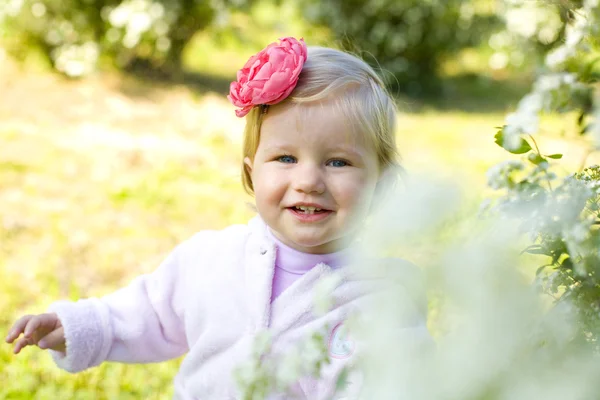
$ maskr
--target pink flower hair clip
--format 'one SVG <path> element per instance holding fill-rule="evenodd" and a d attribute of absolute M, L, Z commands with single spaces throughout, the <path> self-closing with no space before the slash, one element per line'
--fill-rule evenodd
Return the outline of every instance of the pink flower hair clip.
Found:
<path fill-rule="evenodd" d="M 248 60 L 242 69 L 237 72 L 237 80 L 230 84 L 230 93 L 227 97 L 233 105 L 241 108 L 235 111 L 237 117 L 244 117 L 255 106 L 260 105 L 264 114 L 267 110 L 267 106 L 276 104 L 287 98 L 296 86 L 300 73 L 307 58 L 307 48 L 303 39 L 298 40 L 292 37 L 281 38 L 279 43 L 272 43 Z"/>

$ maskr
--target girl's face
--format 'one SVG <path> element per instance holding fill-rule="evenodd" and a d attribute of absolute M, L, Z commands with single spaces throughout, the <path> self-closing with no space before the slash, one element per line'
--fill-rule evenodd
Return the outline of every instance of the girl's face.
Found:
<path fill-rule="evenodd" d="M 247 158 L 243 161 L 250 170 L 259 214 L 268 225 L 279 240 L 291 247 L 307 253 L 329 253 L 340 249 L 343 245 L 342 240 L 347 239 L 364 222 L 374 193 L 379 174 L 377 155 L 356 129 L 352 128 L 330 101 L 305 105 L 286 105 L 270 108 L 263 121 L 259 145 L 253 161 Z"/>

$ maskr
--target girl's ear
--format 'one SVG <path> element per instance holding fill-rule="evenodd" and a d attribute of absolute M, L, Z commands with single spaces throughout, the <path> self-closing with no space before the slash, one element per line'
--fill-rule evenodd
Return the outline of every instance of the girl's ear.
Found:
<path fill-rule="evenodd" d="M 251 175 L 253 167 L 253 163 L 251 159 L 249 157 L 245 157 L 244 160 L 243 159 L 245 165 L 249 175 L 250 173 Z"/>

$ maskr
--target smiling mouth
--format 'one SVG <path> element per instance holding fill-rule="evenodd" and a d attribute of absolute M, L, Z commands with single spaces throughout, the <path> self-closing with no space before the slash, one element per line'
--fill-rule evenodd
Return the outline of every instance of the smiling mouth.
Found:
<path fill-rule="evenodd" d="M 308 215 L 326 213 L 331 211 L 329 210 L 314 207 L 300 206 L 294 206 L 292 207 L 288 207 L 292 210 L 296 211 L 297 213 L 304 214 Z"/>

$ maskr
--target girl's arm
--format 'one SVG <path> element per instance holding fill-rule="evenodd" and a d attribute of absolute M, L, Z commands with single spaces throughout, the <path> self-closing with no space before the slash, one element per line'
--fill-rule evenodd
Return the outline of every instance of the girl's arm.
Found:
<path fill-rule="evenodd" d="M 51 354 L 58 366 L 70 372 L 77 372 L 97 365 L 104 361 L 116 361 L 130 363 L 158 362 L 180 356 L 188 350 L 184 327 L 181 289 L 177 290 L 180 281 L 180 264 L 177 249 L 151 274 L 143 275 L 133 280 L 130 285 L 100 299 L 94 298 L 86 299 L 75 302 L 63 301 L 52 304 L 47 315 L 56 314 L 64 334 L 66 351 L 54 350 L 50 349 Z M 30 339 L 36 332 L 27 332 L 30 337 L 26 344 L 40 344 Z M 10 332 L 15 339 L 21 332 Z"/>

